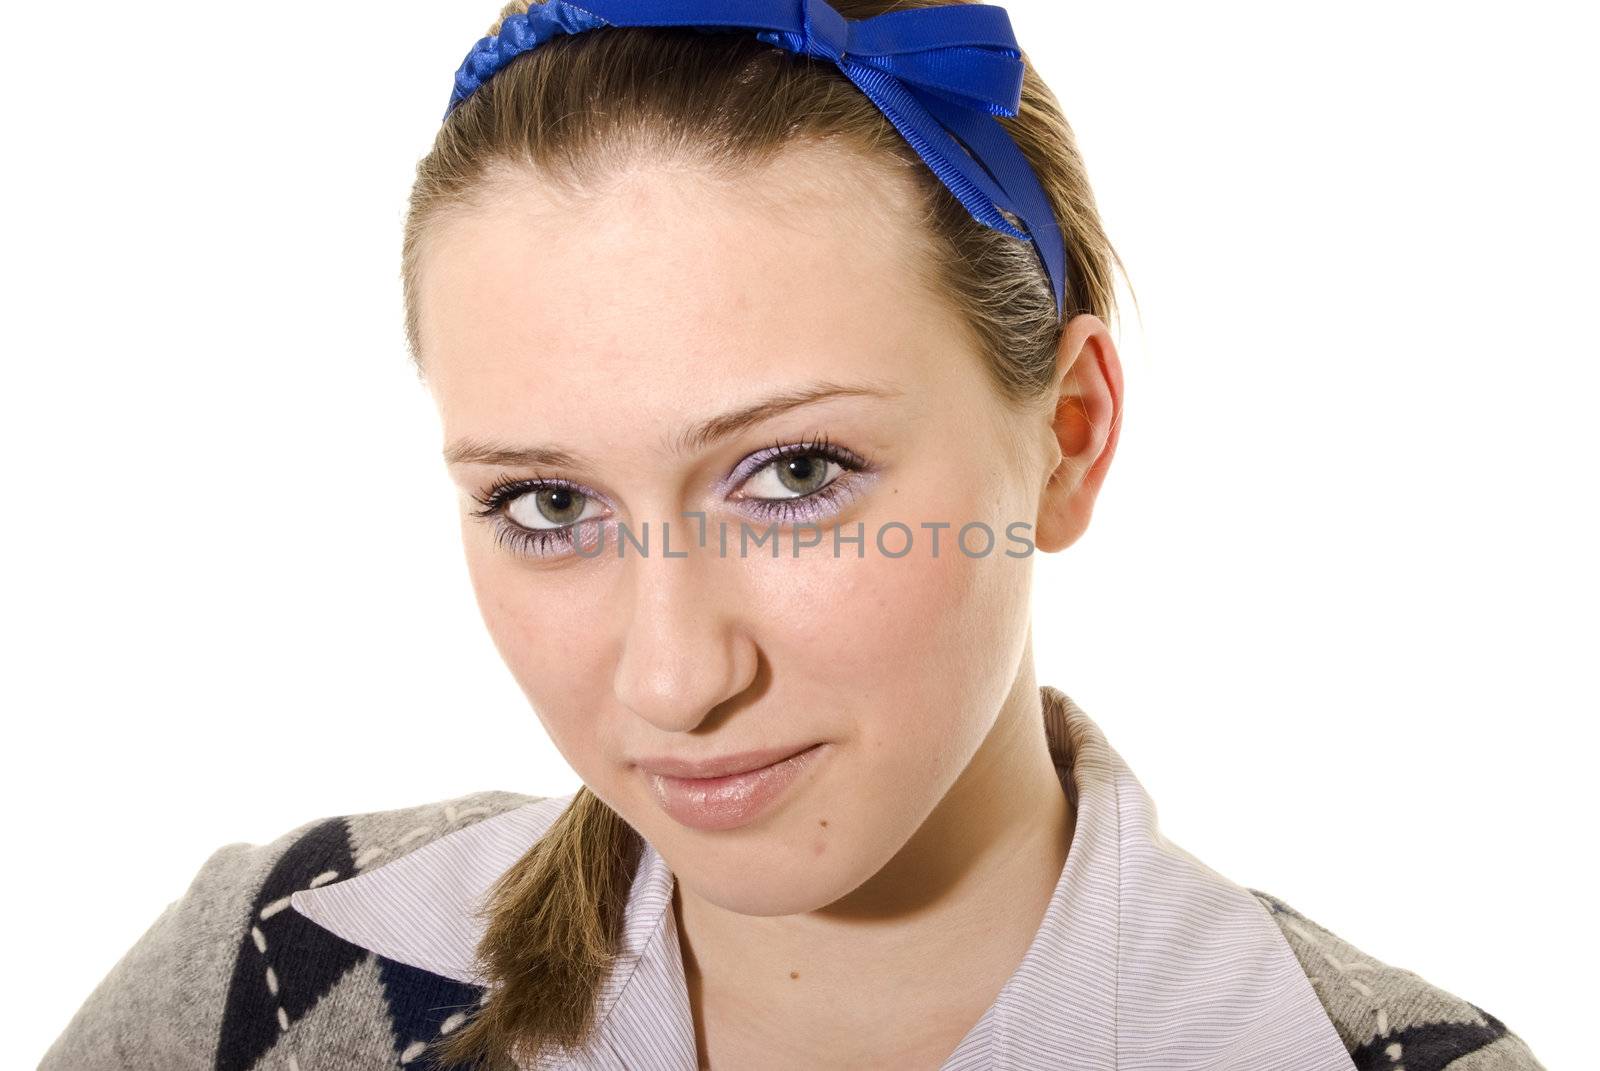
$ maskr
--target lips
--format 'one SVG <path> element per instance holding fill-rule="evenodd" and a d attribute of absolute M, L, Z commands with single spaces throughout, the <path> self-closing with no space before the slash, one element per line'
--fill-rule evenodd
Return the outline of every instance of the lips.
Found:
<path fill-rule="evenodd" d="M 646 772 L 646 777 L 660 806 L 669 816 L 686 827 L 704 831 L 730 830 L 751 822 L 777 804 L 804 769 L 817 761 L 817 757 L 832 749 L 825 743 L 820 743 L 783 757 L 781 751 L 724 757 L 723 764 L 746 765 L 768 754 L 779 755 L 777 760 L 744 772 L 704 778 L 686 778 Z"/>
<path fill-rule="evenodd" d="M 666 757 L 639 760 L 636 765 L 649 774 L 672 778 L 693 780 L 715 778 L 755 771 L 798 754 L 817 745 L 816 744 L 788 745 L 742 752 L 700 760 Z"/>

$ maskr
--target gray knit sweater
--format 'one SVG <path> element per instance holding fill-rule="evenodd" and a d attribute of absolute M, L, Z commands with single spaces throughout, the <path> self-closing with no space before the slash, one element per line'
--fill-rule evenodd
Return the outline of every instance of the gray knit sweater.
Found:
<path fill-rule="evenodd" d="M 288 908 L 288 895 L 334 875 L 390 862 L 441 836 L 539 798 L 505 791 L 487 791 L 415 807 L 321 819 L 301 825 L 264 845 L 230 844 L 210 855 L 182 896 L 169 905 L 88 997 L 39 1064 L 41 1071 L 144 1069 L 167 1071 L 360 1071 L 430 1066 L 416 1058 L 424 1043 L 453 1028 L 483 997 L 483 990 L 376 955 L 323 930 Z M 1544 1071 L 1519 1036 L 1487 1011 L 1429 984 L 1416 974 L 1375 960 L 1266 892 L 1250 889 L 1282 930 L 1359 1071 Z M 295 1056 L 278 1043 L 293 1029 Z"/>

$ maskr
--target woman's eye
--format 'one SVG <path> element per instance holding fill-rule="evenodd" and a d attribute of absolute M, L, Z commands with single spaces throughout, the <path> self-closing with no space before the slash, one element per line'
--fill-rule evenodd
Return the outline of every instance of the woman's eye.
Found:
<path fill-rule="evenodd" d="M 820 521 L 835 514 L 871 480 L 872 466 L 852 452 L 822 439 L 802 444 L 776 445 L 747 459 L 740 469 L 748 471 L 733 497 L 743 504 L 747 512 L 762 520 L 781 522 Z M 599 526 L 583 523 L 603 518 L 603 502 L 568 483 L 541 479 L 520 479 L 506 476 L 476 498 L 482 507 L 473 514 L 491 526 L 496 542 L 517 554 L 544 558 L 592 544 L 599 536 Z"/>
<path fill-rule="evenodd" d="M 505 513 L 509 519 L 525 528 L 533 530 L 563 528 L 591 517 L 585 515 L 585 507 L 591 503 L 590 497 L 572 488 L 559 486 L 540 489 L 514 497 L 505 505 Z"/>
<path fill-rule="evenodd" d="M 531 557 L 548 557 L 568 552 L 581 542 L 590 542 L 596 534 L 595 525 L 583 523 L 594 520 L 602 508 L 601 501 L 568 484 L 503 477 L 485 492 L 474 496 L 481 505 L 472 515 L 488 524 L 497 544 L 516 554 Z"/>
<path fill-rule="evenodd" d="M 742 485 L 749 493 L 740 497 L 767 499 L 799 498 L 816 493 L 836 480 L 844 470 L 840 464 L 816 453 L 794 453 L 768 462 Z"/>
<path fill-rule="evenodd" d="M 873 482 L 874 466 L 845 447 L 830 443 L 825 437 L 805 443 L 774 447 L 753 457 L 745 469 L 751 474 L 743 479 L 735 496 L 747 513 L 760 520 L 778 523 L 820 523 L 836 515 Z"/>

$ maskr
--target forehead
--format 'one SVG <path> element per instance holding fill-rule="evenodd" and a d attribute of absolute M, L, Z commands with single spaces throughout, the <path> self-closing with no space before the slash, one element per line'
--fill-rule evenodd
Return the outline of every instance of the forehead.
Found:
<path fill-rule="evenodd" d="M 768 166 L 726 176 L 676 162 L 637 163 L 576 195 L 549 187 L 526 168 L 499 175 L 480 205 L 435 222 L 419 273 L 418 294 L 423 361 L 447 425 L 514 418 L 530 398 L 633 402 L 677 413 L 705 408 L 710 387 L 845 374 L 912 381 L 950 363 L 958 325 L 927 282 L 928 239 L 919 233 L 920 195 L 907 177 L 828 146 L 788 149 Z"/>

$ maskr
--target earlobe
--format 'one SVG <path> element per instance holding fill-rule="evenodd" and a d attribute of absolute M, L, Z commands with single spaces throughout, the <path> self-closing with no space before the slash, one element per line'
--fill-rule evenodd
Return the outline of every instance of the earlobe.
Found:
<path fill-rule="evenodd" d="M 1122 411 L 1123 383 L 1119 358 L 1108 328 L 1098 317 L 1084 313 L 1071 319 L 1063 331 L 1057 366 L 1057 392 L 1048 430 L 1058 448 L 1060 459 L 1041 492 L 1035 542 L 1038 549 L 1048 551 L 1063 549 L 1077 540 L 1088 526 L 1095 500 L 1115 452 Z"/>

